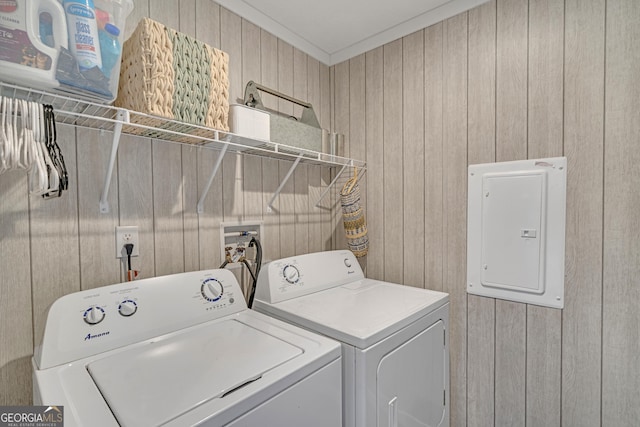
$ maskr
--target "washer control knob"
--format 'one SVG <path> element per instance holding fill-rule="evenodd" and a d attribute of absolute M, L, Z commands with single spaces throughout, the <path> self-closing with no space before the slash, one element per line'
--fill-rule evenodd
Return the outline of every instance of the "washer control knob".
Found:
<path fill-rule="evenodd" d="M 286 281 L 292 284 L 296 283 L 299 281 L 300 275 L 299 270 L 293 265 L 286 265 L 283 270 L 283 274 Z"/>
<path fill-rule="evenodd" d="M 121 316 L 127 317 L 131 316 L 136 313 L 138 307 L 136 302 L 130 299 L 129 299 L 122 301 L 119 305 L 118 310 Z"/>
<path fill-rule="evenodd" d="M 218 301 L 222 297 L 223 293 L 223 287 L 221 283 L 217 280 L 213 278 L 209 278 L 204 280 L 201 286 L 201 293 L 204 299 L 210 302 Z"/>
<path fill-rule="evenodd" d="M 84 313 L 83 317 L 85 322 L 90 325 L 94 325 L 99 323 L 103 320 L 105 316 L 105 310 L 98 306 L 94 306 L 87 309 Z"/>
<path fill-rule="evenodd" d="M 347 268 L 351 268 L 352 267 L 352 263 L 350 259 L 349 258 L 345 258 L 344 261 L 344 263 Z"/>

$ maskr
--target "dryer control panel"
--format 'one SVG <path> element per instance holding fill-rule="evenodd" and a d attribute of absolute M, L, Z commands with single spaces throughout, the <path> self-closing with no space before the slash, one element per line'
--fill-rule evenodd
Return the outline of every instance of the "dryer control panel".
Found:
<path fill-rule="evenodd" d="M 50 307 L 41 346 L 36 348 L 35 358 L 40 370 L 149 339 L 246 310 L 247 306 L 236 278 L 229 270 L 204 270 L 146 279 L 87 290 L 63 296 Z"/>
<path fill-rule="evenodd" d="M 278 260 L 264 265 L 259 274 L 255 299 L 270 303 L 276 303 L 356 281 L 364 279 L 364 274 L 357 260 L 351 251 L 345 250 L 340 250 L 307 254 Z"/>

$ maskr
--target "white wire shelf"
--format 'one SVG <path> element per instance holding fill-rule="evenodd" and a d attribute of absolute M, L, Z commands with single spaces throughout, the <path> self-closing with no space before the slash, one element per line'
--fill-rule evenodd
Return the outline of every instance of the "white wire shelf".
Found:
<path fill-rule="evenodd" d="M 269 141 L 246 138 L 232 133 L 115 107 L 77 99 L 70 96 L 28 88 L 0 81 L 0 95 L 52 105 L 55 113 L 57 122 L 74 126 L 115 132 L 116 125 L 122 124 L 122 133 L 184 144 L 196 145 L 219 150 L 226 146 L 228 152 L 239 152 L 245 154 L 289 160 L 295 160 L 302 155 L 302 162 L 332 166 L 342 166 L 346 165 L 365 169 L 365 162 L 353 159 L 281 144 Z"/>
<path fill-rule="evenodd" d="M 0 95 L 8 97 L 27 100 L 53 106 L 57 123 L 72 125 L 78 127 L 110 131 L 114 133 L 111 157 L 100 202 L 101 212 L 108 212 L 109 207 L 106 201 L 120 137 L 121 133 L 183 144 L 193 145 L 220 151 L 219 159 L 214 166 L 210 181 L 212 182 L 224 155 L 229 152 L 294 161 L 291 169 L 272 198 L 273 201 L 300 162 L 341 168 L 337 178 L 346 168 L 357 167 L 362 174 L 366 169 L 366 162 L 358 160 L 281 144 L 269 141 L 246 138 L 232 133 L 111 106 L 78 99 L 70 95 L 49 92 L 25 87 L 0 81 Z M 202 212 L 203 203 L 209 189 L 207 185 L 198 203 L 198 213 Z"/>

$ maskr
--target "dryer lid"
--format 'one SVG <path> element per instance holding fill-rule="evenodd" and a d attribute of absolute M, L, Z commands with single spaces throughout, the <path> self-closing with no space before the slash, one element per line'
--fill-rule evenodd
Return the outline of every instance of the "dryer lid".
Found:
<path fill-rule="evenodd" d="M 188 331 L 146 343 L 90 363 L 87 369 L 121 426 L 161 425 L 212 399 L 222 399 L 244 385 L 258 379 L 266 372 L 303 353 L 300 348 L 244 324 L 236 320 L 228 320 L 201 327 L 192 328 Z"/>
<path fill-rule="evenodd" d="M 396 332 L 447 303 L 449 297 L 446 293 L 405 286 L 369 279 L 364 279 L 301 297 L 273 304 L 256 301 L 256 309 L 269 313 L 353 346 L 365 349 Z"/>

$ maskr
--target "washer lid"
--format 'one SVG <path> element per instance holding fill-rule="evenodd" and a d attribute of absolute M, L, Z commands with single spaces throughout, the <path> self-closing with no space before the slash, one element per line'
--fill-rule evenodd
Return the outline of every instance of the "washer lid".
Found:
<path fill-rule="evenodd" d="M 256 309 L 296 323 L 301 326 L 308 328 L 345 343 L 364 349 L 376 343 L 448 302 L 448 294 L 439 292 L 368 279 L 364 279 L 297 298 L 273 304 L 256 301 Z"/>
<path fill-rule="evenodd" d="M 303 353 L 301 349 L 235 320 L 226 320 L 144 344 L 91 363 L 86 367 L 121 426 L 135 426 L 142 425 L 157 426 L 165 423 L 212 399 L 220 398 L 240 387 L 259 378 L 266 372 Z"/>

